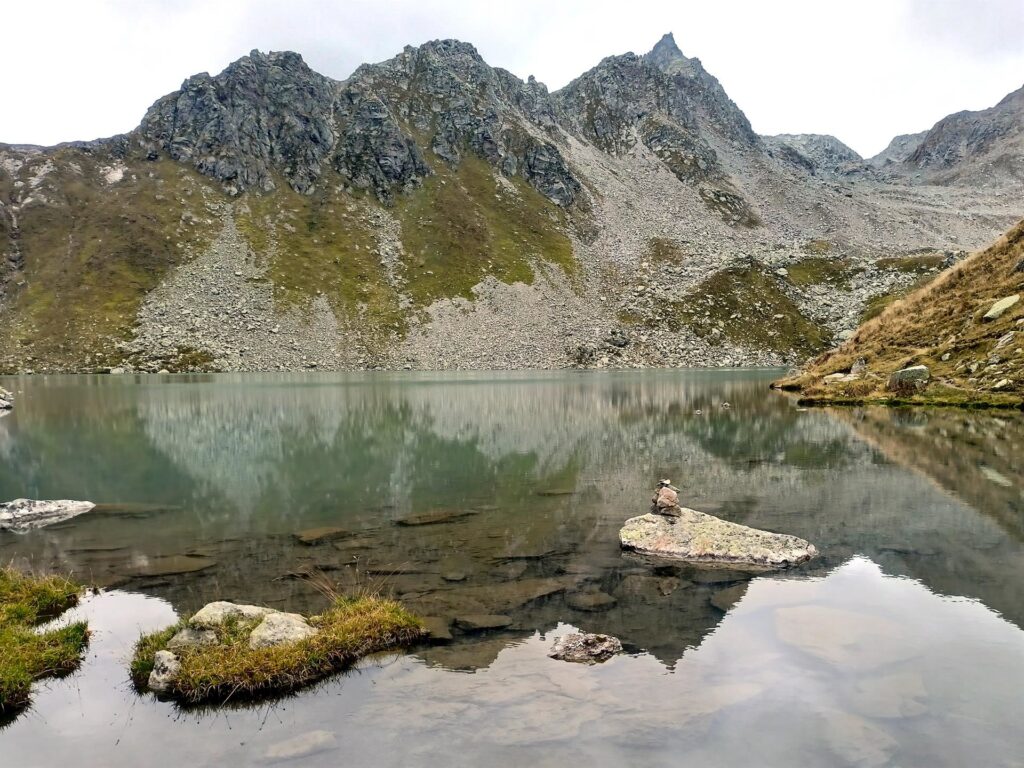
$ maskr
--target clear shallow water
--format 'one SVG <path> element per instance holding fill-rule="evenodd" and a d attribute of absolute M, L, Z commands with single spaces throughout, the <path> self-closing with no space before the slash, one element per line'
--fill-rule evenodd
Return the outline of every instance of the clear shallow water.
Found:
<path fill-rule="evenodd" d="M 318 730 L 332 735 L 339 746 L 305 758 L 304 765 L 562 765 L 581 758 L 594 765 L 930 765 L 1020 765 L 1024 742 L 1018 728 L 1024 679 L 1024 496 L 1024 426 L 1019 414 L 888 411 L 799 412 L 788 399 L 765 390 L 770 373 L 667 373 L 542 375 L 67 378 L 5 380 L 19 395 L 16 411 L 0 420 L 0 497 L 87 498 L 103 504 L 95 513 L 23 537 L 0 533 L 0 560 L 62 569 L 111 589 L 81 606 L 96 633 L 84 668 L 72 678 L 38 687 L 34 708 L 0 733 L 5 763 L 23 766 L 137 764 L 160 758 L 192 765 L 262 764 L 273 745 Z M 508 613 L 513 629 L 365 661 L 359 670 L 272 706 L 188 713 L 129 691 L 124 665 L 139 630 L 158 627 L 212 599 L 226 598 L 315 611 L 323 599 L 300 574 L 321 571 L 343 587 L 391 590 L 423 615 Z M 671 476 L 690 505 L 744 523 L 805 536 L 822 549 L 821 559 L 797 572 L 753 578 L 640 563 L 620 555 L 615 536 L 622 519 L 644 511 L 653 483 Z M 618 635 L 631 653 L 599 667 L 577 667 L 545 657 L 553 638 L 575 627 Z M 315 547 L 298 544 L 292 534 L 319 526 L 342 526 L 350 534 Z M 411 515 L 470 512 L 447 523 L 411 526 L 396 524 Z M 580 596 L 598 590 L 617 600 L 604 612 L 585 611 Z"/>

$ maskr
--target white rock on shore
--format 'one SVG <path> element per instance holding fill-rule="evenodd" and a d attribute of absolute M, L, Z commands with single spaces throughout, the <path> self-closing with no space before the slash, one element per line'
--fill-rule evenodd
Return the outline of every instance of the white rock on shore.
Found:
<path fill-rule="evenodd" d="M 16 533 L 24 533 L 30 530 L 43 527 L 70 519 L 90 511 L 96 506 L 92 503 L 87 501 L 61 500 L 49 500 L 43 501 L 24 499 L 16 499 L 10 502 L 0 503 L 0 530 L 6 529 Z"/>
<path fill-rule="evenodd" d="M 647 555 L 701 563 L 715 563 L 756 568 L 783 568 L 807 561 L 817 554 L 816 548 L 806 541 L 794 536 L 769 532 L 729 522 L 701 512 L 683 507 L 676 507 L 678 515 L 646 514 L 627 520 L 620 532 L 620 542 L 623 549 Z"/>

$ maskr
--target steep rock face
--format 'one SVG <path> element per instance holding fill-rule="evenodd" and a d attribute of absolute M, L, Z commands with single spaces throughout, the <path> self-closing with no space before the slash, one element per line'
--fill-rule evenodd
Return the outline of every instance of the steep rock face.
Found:
<path fill-rule="evenodd" d="M 313 187 L 338 138 L 334 107 L 337 84 L 311 70 L 298 54 L 288 52 L 264 54 L 255 50 L 228 67 L 216 77 L 203 72 L 186 80 L 179 91 L 159 99 L 145 115 L 139 130 L 143 138 L 179 161 L 190 164 L 203 174 L 217 178 L 236 191 L 251 189 L 269 191 L 275 188 L 274 175 L 281 174 L 296 190 L 307 191 Z"/>
<path fill-rule="evenodd" d="M 904 134 L 895 136 L 883 151 L 867 160 L 869 165 L 879 168 L 894 163 L 903 163 L 918 148 L 928 132 L 923 131 L 912 134 Z"/>
<path fill-rule="evenodd" d="M 412 132 L 439 159 L 455 167 L 468 148 L 508 176 L 520 174 L 536 189 L 561 206 L 572 205 L 582 189 L 553 140 L 558 138 L 554 106 L 544 86 L 532 79 L 525 83 L 506 71 L 488 66 L 472 45 L 453 40 L 432 41 L 417 48 L 409 47 L 388 62 L 361 66 L 346 83 L 348 93 L 374 92 L 400 120 L 407 122 Z"/>
<path fill-rule="evenodd" d="M 1018 179 L 1024 178 L 1024 159 L 1021 154 L 1024 143 L 1024 87 L 1008 95 L 993 107 L 975 112 L 965 111 L 947 116 L 930 129 L 906 161 L 906 165 L 922 170 L 945 173 L 945 180 L 971 176 L 973 171 L 988 169 L 1000 171 Z"/>
<path fill-rule="evenodd" d="M 861 156 L 834 136 L 815 134 L 780 134 L 765 139 L 769 146 L 779 149 L 782 156 L 815 174 L 833 174 L 839 172 L 844 166 L 863 162 Z M 800 157 L 794 158 L 791 153 L 795 153 Z"/>
<path fill-rule="evenodd" d="M 180 90 L 155 102 L 138 130 L 154 156 L 161 150 L 224 183 L 230 194 L 248 190 L 273 191 L 278 176 L 303 195 L 313 192 L 326 167 L 332 168 L 352 187 L 371 190 L 381 201 L 392 202 L 395 191 L 412 188 L 431 172 L 425 151 L 455 167 L 467 147 L 509 176 L 521 174 L 536 188 L 563 207 L 573 204 L 581 188 L 553 143 L 522 128 L 528 122 L 550 131 L 556 125 L 550 100 L 542 84 L 521 82 L 511 74 L 488 66 L 471 45 L 446 39 L 407 49 L 390 61 L 361 67 L 341 84 L 312 71 L 297 53 L 250 53 L 216 76 L 200 74 L 186 80 Z"/>

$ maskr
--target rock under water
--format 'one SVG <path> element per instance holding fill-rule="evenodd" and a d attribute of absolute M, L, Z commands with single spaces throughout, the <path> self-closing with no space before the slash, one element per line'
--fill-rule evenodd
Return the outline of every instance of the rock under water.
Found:
<path fill-rule="evenodd" d="M 816 548 L 806 541 L 794 536 L 769 532 L 733 523 L 684 507 L 676 507 L 678 515 L 646 514 L 627 520 L 620 531 L 620 543 L 623 549 L 642 554 L 687 561 L 771 569 L 788 567 L 809 560 L 817 554 Z"/>
<path fill-rule="evenodd" d="M 41 501 L 25 499 L 16 499 L 5 503 L 0 503 L 0 529 L 6 529 L 16 533 L 22 533 L 67 520 L 93 510 L 96 505 L 88 501 L 56 500 Z"/>

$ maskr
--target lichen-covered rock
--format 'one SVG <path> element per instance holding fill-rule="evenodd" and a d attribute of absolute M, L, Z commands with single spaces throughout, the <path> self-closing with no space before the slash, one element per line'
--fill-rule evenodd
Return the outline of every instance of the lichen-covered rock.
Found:
<path fill-rule="evenodd" d="M 68 500 L 40 500 L 16 499 L 5 503 L 0 503 L 0 530 L 6 529 L 16 533 L 22 533 L 56 523 L 65 521 L 92 510 L 96 506 L 92 502 Z"/>
<path fill-rule="evenodd" d="M 148 680 L 148 688 L 158 694 L 166 693 L 170 688 L 180 672 L 181 666 L 177 656 L 169 650 L 159 650 L 154 657 L 154 664 Z"/>
<path fill-rule="evenodd" d="M 591 664 L 602 663 L 623 651 L 622 644 L 617 638 L 602 634 L 580 633 L 573 633 L 557 639 L 548 655 L 552 658 L 577 663 Z"/>
<path fill-rule="evenodd" d="M 1014 294 L 1009 296 L 1005 297 L 994 303 L 987 313 L 983 316 L 982 321 L 989 322 L 999 319 L 1006 311 L 1014 306 L 1020 299 L 1020 294 Z"/>
<path fill-rule="evenodd" d="M 920 388 L 925 386 L 930 378 L 930 371 L 928 367 L 923 365 L 916 365 L 896 371 L 890 375 L 887 384 L 887 389 L 891 391 L 906 387 Z"/>
<path fill-rule="evenodd" d="M 237 604 L 226 601 L 215 601 L 206 605 L 191 618 L 189 623 L 193 628 L 208 629 L 213 629 L 219 626 L 229 619 L 252 621 L 261 619 L 270 614 L 277 612 L 273 609 L 255 605 Z"/>
<path fill-rule="evenodd" d="M 662 515 L 646 514 L 627 520 L 620 532 L 620 543 L 624 549 L 642 554 L 693 562 L 725 564 L 758 568 L 782 568 L 804 562 L 817 554 L 816 548 L 805 540 L 789 535 L 769 532 L 729 522 L 688 508 L 680 507 L 678 518 L 669 518 Z"/>
<path fill-rule="evenodd" d="M 251 648 L 255 649 L 297 642 L 309 638 L 316 634 L 317 630 L 309 625 L 305 618 L 298 614 L 279 612 L 274 612 L 266 615 L 263 619 L 252 631 L 249 637 L 249 644 Z"/>
<path fill-rule="evenodd" d="M 168 650 L 174 651 L 186 648 L 210 645 L 216 644 L 217 640 L 216 632 L 209 630 L 203 630 L 190 627 L 185 627 L 177 632 L 168 642 L 167 647 Z"/>

